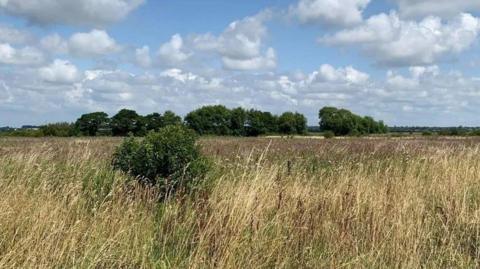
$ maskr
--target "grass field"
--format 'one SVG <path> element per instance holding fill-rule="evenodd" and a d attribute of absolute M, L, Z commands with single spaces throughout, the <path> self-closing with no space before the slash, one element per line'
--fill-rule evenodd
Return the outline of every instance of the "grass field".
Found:
<path fill-rule="evenodd" d="M 146 189 L 127 180 L 126 176 L 110 170 L 111 153 L 121 140 L 109 138 L 99 139 L 33 139 L 1 138 L 0 146 L 0 268 L 292 268 L 478 268 L 480 264 L 480 139 L 419 138 L 415 139 L 345 139 L 341 140 L 289 139 L 205 138 L 200 141 L 203 151 L 214 160 L 215 168 L 196 192 L 187 197 L 173 199 L 159 203 L 154 190 Z"/>

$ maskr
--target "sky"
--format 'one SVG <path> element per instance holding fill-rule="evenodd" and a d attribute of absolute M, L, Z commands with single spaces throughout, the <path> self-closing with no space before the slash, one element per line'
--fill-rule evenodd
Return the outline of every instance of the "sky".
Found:
<path fill-rule="evenodd" d="M 223 104 L 231 108 L 240 106 L 268 111 L 278 114 L 287 111 L 297 111 L 307 116 L 310 125 L 318 125 L 318 110 L 325 106 L 336 106 L 383 120 L 390 126 L 480 126 L 480 1 L 474 0 L 227 0 L 0 0 L 0 126 L 16 126 L 64 121 L 73 122 L 83 113 L 105 111 L 111 116 L 123 108 L 135 109 L 140 115 L 171 110 L 183 116 L 190 111 L 205 105 Z"/>

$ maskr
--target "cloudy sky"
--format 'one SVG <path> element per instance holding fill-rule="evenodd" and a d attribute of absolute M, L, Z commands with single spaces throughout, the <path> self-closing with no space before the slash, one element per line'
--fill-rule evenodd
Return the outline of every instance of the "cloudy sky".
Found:
<path fill-rule="evenodd" d="M 84 112 L 105 111 L 111 115 L 122 108 L 132 108 L 143 114 L 170 109 L 182 115 L 203 105 L 218 104 L 266 110 L 278 113 L 288 110 L 304 113 L 312 126 L 318 123 L 318 110 L 325 105 L 343 107 L 384 120 L 390 125 L 480 126 L 480 0 L 264 0 L 260 1 L 224 0 L 0 0 L 0 126 L 14 126 L 62 121 L 73 121 Z"/>

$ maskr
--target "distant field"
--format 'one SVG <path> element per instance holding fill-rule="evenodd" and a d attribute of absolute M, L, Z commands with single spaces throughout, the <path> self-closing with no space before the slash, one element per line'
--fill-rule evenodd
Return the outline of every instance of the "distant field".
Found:
<path fill-rule="evenodd" d="M 337 139 L 223 138 L 210 137 L 199 140 L 203 151 L 214 160 L 215 167 L 199 190 L 188 197 L 173 199 L 159 204 L 154 191 L 127 181 L 127 177 L 110 169 L 111 153 L 122 139 L 110 138 L 86 139 L 80 138 L 0 138 L 0 268 L 309 268 L 475 268 L 480 266 L 480 138 L 359 138 Z"/>

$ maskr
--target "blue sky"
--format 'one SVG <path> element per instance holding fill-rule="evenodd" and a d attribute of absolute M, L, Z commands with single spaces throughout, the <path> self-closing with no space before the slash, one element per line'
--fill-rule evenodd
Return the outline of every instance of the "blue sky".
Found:
<path fill-rule="evenodd" d="M 90 0 L 67 1 L 63 0 L 7 0 L 0 3 L 0 126 L 19 126 L 25 124 L 41 124 L 54 121 L 73 121 L 82 113 L 102 111 L 112 114 L 124 107 L 135 109 L 143 114 L 170 109 L 182 115 L 202 105 L 221 104 L 266 110 L 278 113 L 289 110 L 303 112 L 311 125 L 316 125 L 318 110 L 324 106 L 340 106 L 384 120 L 390 125 L 431 125 L 446 126 L 459 125 L 480 126 L 480 55 L 479 45 L 480 23 L 480 4 L 470 0 L 451 1 L 445 0 L 269 0 L 261 1 L 185 0 L 106 0 L 101 2 Z"/>

